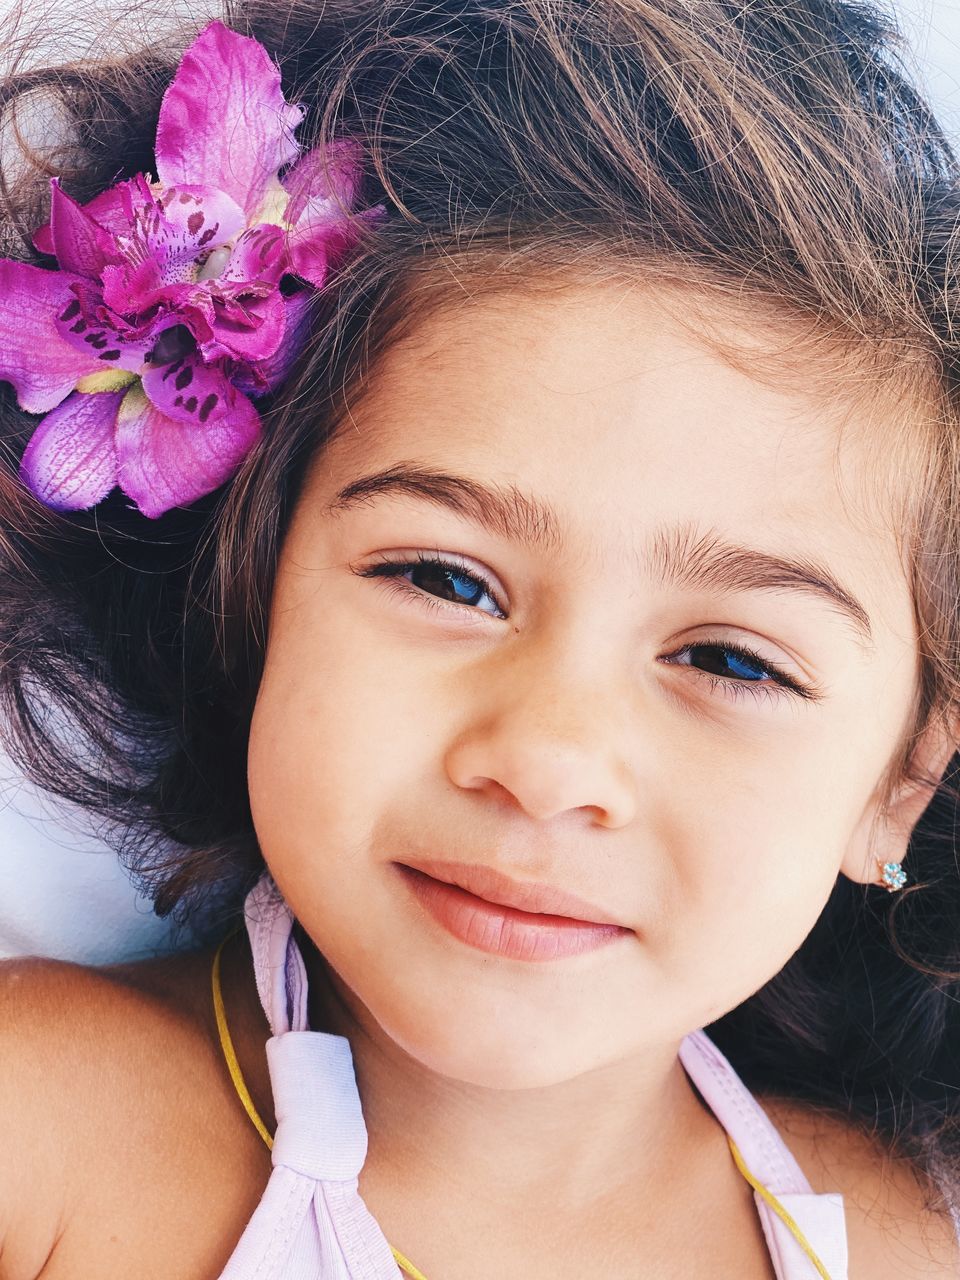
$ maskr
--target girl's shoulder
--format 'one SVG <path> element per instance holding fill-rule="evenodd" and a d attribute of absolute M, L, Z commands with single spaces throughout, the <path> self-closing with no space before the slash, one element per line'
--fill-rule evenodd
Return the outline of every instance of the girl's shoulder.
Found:
<path fill-rule="evenodd" d="M 81 1261 L 96 1257 L 103 1277 L 137 1274 L 140 1280 L 177 1280 L 202 1274 L 218 1274 L 262 1194 L 269 1171 L 269 1154 L 239 1108 L 223 1063 L 210 998 L 210 951 L 100 969 L 36 959 L 0 962 L 0 1067 L 5 1087 L 0 1092 L 0 1280 L 61 1280 L 76 1275 Z M 847 1120 L 791 1099 L 758 1098 L 816 1191 L 844 1194 L 852 1280 L 909 1280 L 960 1275 L 960 1251 L 951 1217 L 930 1207 L 936 1193 L 900 1161 Z"/>
<path fill-rule="evenodd" d="M 0 1280 L 54 1280 L 78 1274 L 78 1262 L 96 1257 L 103 1277 L 136 1274 L 146 1280 L 219 1273 L 225 1243 L 236 1239 L 262 1193 L 269 1167 L 244 1125 L 221 1060 L 210 999 L 208 951 L 134 964 L 96 968 L 49 960 L 23 959 L 0 962 L 0 1057 L 4 1086 L 0 1094 Z M 148 1258 L 157 1259 L 158 1272 L 149 1271 Z"/>
<path fill-rule="evenodd" d="M 948 1209 L 937 1207 L 939 1194 L 905 1159 L 893 1157 L 886 1145 L 837 1113 L 792 1099 L 763 1096 L 757 1099 L 799 1164 L 815 1193 L 840 1192 L 844 1198 L 851 1280 L 869 1276 L 874 1280 L 928 1280 L 960 1276 L 960 1248 L 956 1227 Z"/>

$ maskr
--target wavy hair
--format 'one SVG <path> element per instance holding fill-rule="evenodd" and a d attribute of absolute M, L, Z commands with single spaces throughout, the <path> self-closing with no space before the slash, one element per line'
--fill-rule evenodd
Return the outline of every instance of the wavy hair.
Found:
<path fill-rule="evenodd" d="M 628 271 L 674 284 L 775 331 L 786 322 L 802 340 L 761 353 L 720 345 L 754 375 L 864 395 L 899 388 L 902 412 L 879 417 L 879 453 L 911 478 L 897 525 L 910 573 L 922 651 L 913 720 L 882 782 L 888 790 L 911 771 L 911 744 L 931 719 L 960 709 L 960 292 L 958 163 L 905 66 L 896 24 L 874 5 L 840 0 L 254 0 L 228 0 L 224 21 L 264 43 L 281 66 L 286 98 L 306 105 L 305 145 L 357 137 L 367 158 L 362 205 L 387 200 L 392 213 L 316 300 L 312 343 L 285 386 L 265 406 L 266 437 L 227 486 L 197 503 L 147 522 L 116 493 L 91 511 L 60 515 L 39 504 L 17 479 L 17 466 L 35 422 L 0 388 L 0 731 L 13 758 L 33 781 L 90 811 L 163 915 L 208 913 L 220 928 L 263 868 L 246 794 L 246 741 L 265 651 L 269 602 L 282 540 L 307 467 L 375 378 L 380 355 L 412 324 L 470 291 L 536 289 Z M 958 785 L 956 756 L 913 834 L 908 859 L 916 882 L 894 897 L 842 877 L 807 939 L 779 974 L 708 1030 L 754 1091 L 800 1099 L 851 1118 L 944 1191 L 936 1206 L 960 1203 L 960 872 L 956 850 Z M 45 216 L 46 180 L 53 172 L 78 200 L 154 164 L 151 148 L 162 93 L 194 27 L 119 57 L 40 67 L 23 62 L 33 32 L 9 36 L 0 117 L 6 156 L 0 178 L 0 252 L 49 266 L 29 238 Z"/>

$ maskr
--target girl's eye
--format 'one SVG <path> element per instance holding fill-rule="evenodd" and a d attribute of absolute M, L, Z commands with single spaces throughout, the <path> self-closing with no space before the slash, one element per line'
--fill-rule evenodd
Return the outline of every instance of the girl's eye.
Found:
<path fill-rule="evenodd" d="M 795 680 L 785 672 L 747 647 L 726 642 L 703 641 L 685 646 L 668 657 L 672 663 L 680 655 L 682 660 L 673 664 L 694 666 L 694 661 L 701 663 L 705 669 L 696 668 L 702 678 L 707 679 L 712 687 L 735 699 L 747 693 L 756 697 L 770 696 L 775 697 L 788 692 L 811 701 L 817 701 L 820 695 L 813 689 Z M 689 655 L 689 661 L 684 661 L 681 655 Z"/>
<path fill-rule="evenodd" d="M 787 692 L 814 702 L 820 697 L 817 691 L 801 683 L 745 646 L 722 642 L 701 641 L 683 647 L 663 660 L 673 665 L 688 665 L 723 695 L 737 699 L 748 693 L 753 697 L 778 696 Z M 494 604 L 494 610 L 479 610 L 501 618 L 506 617 L 485 578 L 455 561 L 417 552 L 416 560 L 397 561 L 383 560 L 357 572 L 361 577 L 382 579 L 390 588 L 417 599 L 428 608 L 459 611 L 465 606 L 471 610 L 485 597 Z"/>
<path fill-rule="evenodd" d="M 359 576 L 383 578 L 390 587 L 403 593 L 418 596 L 427 607 L 458 609 L 462 606 L 474 607 L 485 596 L 493 602 L 496 611 L 494 616 L 505 617 L 487 581 L 480 575 L 453 561 L 417 553 L 416 561 L 382 561 L 361 570 Z M 413 575 L 410 583 L 404 580 L 407 574 Z"/>

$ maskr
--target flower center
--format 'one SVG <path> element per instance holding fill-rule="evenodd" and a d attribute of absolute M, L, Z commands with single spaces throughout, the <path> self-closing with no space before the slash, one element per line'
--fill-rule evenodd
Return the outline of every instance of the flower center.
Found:
<path fill-rule="evenodd" d="M 196 348 L 194 337 L 185 325 L 177 324 L 165 330 L 161 333 L 149 354 L 149 364 L 164 365 L 180 359 L 193 352 Z"/>
<path fill-rule="evenodd" d="M 232 246 L 228 244 L 211 251 L 197 274 L 197 281 L 201 281 L 216 278 L 221 274 L 229 261 L 232 253 Z"/>

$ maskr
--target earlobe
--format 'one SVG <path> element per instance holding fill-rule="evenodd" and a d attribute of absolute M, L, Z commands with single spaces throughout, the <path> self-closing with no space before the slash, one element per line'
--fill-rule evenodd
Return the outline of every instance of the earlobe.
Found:
<path fill-rule="evenodd" d="M 914 750 L 911 760 L 910 776 L 902 779 L 882 813 L 877 814 L 872 807 L 865 812 L 851 841 L 840 869 L 848 878 L 858 883 L 883 885 L 892 890 L 912 881 L 907 850 L 915 827 L 932 800 L 952 759 L 960 748 L 960 722 L 956 717 L 945 718 L 929 726 Z M 898 873 L 894 864 L 901 865 L 907 879 Z M 884 870 L 888 863 L 892 869 Z"/>

